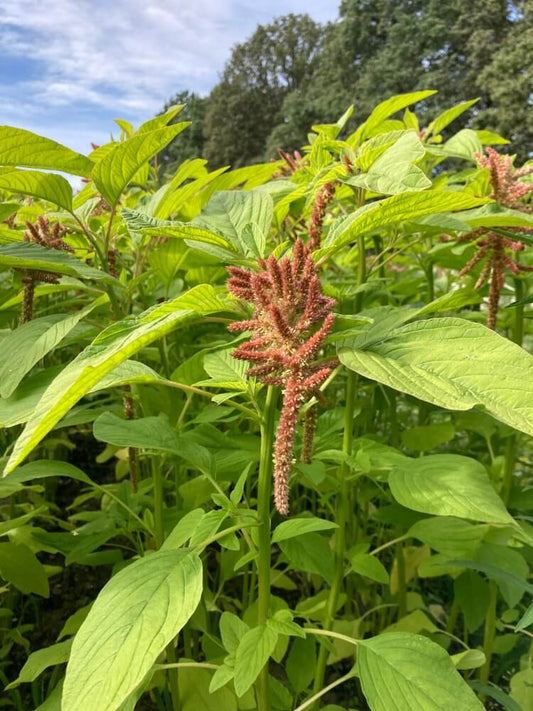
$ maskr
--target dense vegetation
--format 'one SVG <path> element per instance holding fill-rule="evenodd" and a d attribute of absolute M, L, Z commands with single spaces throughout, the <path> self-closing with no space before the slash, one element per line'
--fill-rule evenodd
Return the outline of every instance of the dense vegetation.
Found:
<path fill-rule="evenodd" d="M 494 130 L 512 140 L 514 151 L 522 162 L 530 154 L 533 137 L 531 78 L 533 74 L 533 1 L 474 0 L 470 2 L 427 0 L 342 0 L 337 21 L 324 27 L 304 15 L 287 15 L 266 26 L 259 26 L 250 39 L 234 48 L 217 85 L 206 98 L 183 90 L 169 104 L 189 103 L 195 132 L 191 139 L 173 142 L 164 152 L 165 160 L 176 163 L 191 157 L 189 140 L 194 141 L 195 156 L 203 155 L 214 168 L 226 165 L 237 167 L 277 156 L 277 148 L 293 151 L 306 142 L 310 124 L 334 122 L 350 103 L 355 107 L 350 127 L 362 121 L 377 103 L 393 94 L 424 89 L 439 90 L 425 105 L 420 116 L 424 123 L 467 96 L 479 98 L 474 110 L 459 118 L 459 127 Z"/>
<path fill-rule="evenodd" d="M 0 432 L 4 478 L 0 479 L 1 678 L 6 685 L 2 706 L 23 711 L 240 710 L 419 711 L 533 708 L 532 524 L 533 357 L 530 313 L 533 167 L 501 154 L 514 148 L 490 130 L 452 129 L 477 104 L 466 100 L 419 124 L 437 100 L 429 90 L 389 97 L 354 127 L 351 108 L 335 123 L 314 125 L 307 144 L 276 162 L 210 171 L 205 161 L 191 156 L 172 171 L 159 158 L 166 145 L 191 131 L 176 106 L 136 129 L 121 121 L 122 137 L 84 156 L 43 137 L 12 127 L 0 127 Z M 83 177 L 86 185 L 74 195 L 67 180 L 49 169 Z"/>

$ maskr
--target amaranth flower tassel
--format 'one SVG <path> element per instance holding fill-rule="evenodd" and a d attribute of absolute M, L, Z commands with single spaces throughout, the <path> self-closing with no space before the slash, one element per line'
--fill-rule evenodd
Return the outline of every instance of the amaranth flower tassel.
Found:
<path fill-rule="evenodd" d="M 298 239 L 294 246 L 292 257 L 279 260 L 272 256 L 259 262 L 262 271 L 255 273 L 236 267 L 227 268 L 231 276 L 227 287 L 236 296 L 252 304 L 255 310 L 251 319 L 230 324 L 231 331 L 252 331 L 252 337 L 233 352 L 233 356 L 251 363 L 248 375 L 257 377 L 264 384 L 280 386 L 284 395 L 274 449 L 274 491 L 276 508 L 283 515 L 288 515 L 288 482 L 293 459 L 294 444 L 300 409 L 305 402 L 318 393 L 319 387 L 329 375 L 336 361 L 317 362 L 317 356 L 334 322 L 333 308 L 336 302 L 323 294 L 315 265 L 302 241 Z"/>

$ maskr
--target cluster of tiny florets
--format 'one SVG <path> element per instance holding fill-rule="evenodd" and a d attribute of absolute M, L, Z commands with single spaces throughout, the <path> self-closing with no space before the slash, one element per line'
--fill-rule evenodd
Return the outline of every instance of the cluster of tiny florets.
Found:
<path fill-rule="evenodd" d="M 465 275 L 477 265 L 484 262 L 480 275 L 474 287 L 479 288 L 489 280 L 489 303 L 487 327 L 495 329 L 501 289 L 503 289 L 506 268 L 515 276 L 525 271 L 532 271 L 533 268 L 521 264 L 508 253 L 517 254 L 525 249 L 525 245 L 520 238 L 520 233 L 532 232 L 533 228 L 519 227 L 506 227 L 506 231 L 516 233 L 516 238 L 510 238 L 485 228 L 479 228 L 460 237 L 457 242 L 474 242 L 477 249 L 475 254 L 460 272 L 459 276 Z M 491 190 L 490 197 L 503 206 L 524 212 L 532 212 L 532 207 L 519 202 L 522 198 L 533 192 L 533 184 L 524 182 L 519 179 L 533 172 L 533 166 L 514 170 L 511 157 L 502 155 L 490 147 L 485 150 L 487 155 L 475 154 L 479 166 L 489 170 Z"/>
<path fill-rule="evenodd" d="M 274 450 L 274 484 L 276 509 L 283 515 L 288 515 L 288 481 L 293 459 L 294 444 L 300 409 L 305 401 L 319 392 L 319 387 L 332 371 L 333 361 L 317 362 L 317 357 L 334 322 L 333 308 L 336 302 L 323 294 L 315 265 L 302 241 L 298 239 L 294 246 L 292 257 L 285 257 L 279 260 L 272 255 L 266 260 L 260 260 L 261 271 L 253 272 L 237 267 L 229 267 L 230 278 L 227 285 L 231 293 L 254 306 L 252 319 L 230 324 L 231 331 L 252 331 L 252 337 L 233 352 L 233 357 L 251 363 L 248 375 L 257 377 L 262 383 L 282 387 L 283 400 Z M 306 443 L 307 455 L 311 446 Z"/>
<path fill-rule="evenodd" d="M 314 251 L 319 249 L 323 230 L 323 225 L 328 207 L 334 198 L 336 185 L 336 182 L 328 182 L 321 187 L 315 199 L 308 228 L 309 239 L 308 244 L 310 251 Z"/>
<path fill-rule="evenodd" d="M 26 222 L 28 231 L 24 233 L 24 241 L 34 243 L 49 248 L 64 251 L 73 252 L 72 247 L 65 243 L 64 239 L 67 229 L 58 222 L 51 227 L 48 219 L 40 215 L 35 223 Z M 22 274 L 22 282 L 24 286 L 24 290 L 23 307 L 21 317 L 21 324 L 31 320 L 33 316 L 33 301 L 35 285 L 38 282 L 57 283 L 60 276 L 56 273 L 38 270 L 24 270 Z"/>

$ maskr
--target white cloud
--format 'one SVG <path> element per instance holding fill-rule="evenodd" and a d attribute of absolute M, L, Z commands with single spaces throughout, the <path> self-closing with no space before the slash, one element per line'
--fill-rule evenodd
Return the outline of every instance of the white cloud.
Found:
<path fill-rule="evenodd" d="M 317 11 L 302 0 L 283 1 L 253 0 L 117 0 L 0 0 L 0 53 L 12 57 L 29 58 L 38 64 L 37 76 L 16 83 L 18 93 L 42 111 L 47 107 L 68 106 L 86 101 L 97 107 L 126 112 L 130 116 L 144 117 L 157 111 L 173 92 L 190 88 L 204 93 L 214 84 L 233 44 L 246 38 L 258 23 L 287 12 L 310 12 L 317 20 L 334 16 L 334 6 L 326 0 L 315 0 Z"/>

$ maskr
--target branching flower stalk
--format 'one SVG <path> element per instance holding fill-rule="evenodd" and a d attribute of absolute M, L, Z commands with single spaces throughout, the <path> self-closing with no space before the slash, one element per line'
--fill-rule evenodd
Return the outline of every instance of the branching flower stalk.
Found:
<path fill-rule="evenodd" d="M 521 227 L 507 227 L 506 232 L 516 233 L 516 239 L 482 227 L 459 237 L 458 242 L 474 242 L 477 248 L 475 254 L 460 272 L 458 276 L 463 276 L 471 271 L 480 263 L 484 263 L 480 275 L 475 284 L 476 290 L 489 280 L 489 303 L 487 327 L 495 329 L 501 291 L 503 290 L 506 268 L 516 277 L 522 272 L 533 271 L 533 267 L 522 265 L 509 252 L 516 255 L 525 249 L 525 245 L 520 239 L 520 234 L 533 232 L 533 228 Z M 479 166 L 489 170 L 491 190 L 490 196 L 502 206 L 524 212 L 533 212 L 533 207 L 519 202 L 522 198 L 533 192 L 533 183 L 526 183 L 519 179 L 533 172 L 533 166 L 517 169 L 513 168 L 511 157 L 502 155 L 490 147 L 486 149 L 486 155 L 475 154 Z"/>
<path fill-rule="evenodd" d="M 305 402 L 319 393 L 319 388 L 329 375 L 336 360 L 323 361 L 316 360 L 334 322 L 333 308 L 336 302 L 323 294 L 315 265 L 302 241 L 298 239 L 294 246 L 292 257 L 285 257 L 279 260 L 272 255 L 266 260 L 260 260 L 261 272 L 253 272 L 237 267 L 228 267 L 231 277 L 228 282 L 228 288 L 235 296 L 253 305 L 255 310 L 251 319 L 233 323 L 229 329 L 236 332 L 251 331 L 252 337 L 233 352 L 233 357 L 247 361 L 253 366 L 248 370 L 248 375 L 257 377 L 262 383 L 282 387 L 283 399 L 274 448 L 274 494 L 276 509 L 285 517 L 289 511 L 289 476 L 292 465 L 295 439 L 300 410 Z"/>
<path fill-rule="evenodd" d="M 67 229 L 58 222 L 51 227 L 48 219 L 40 215 L 36 223 L 26 222 L 28 230 L 24 235 L 24 241 L 31 242 L 48 248 L 71 252 L 75 251 L 63 241 Z M 37 282 L 58 283 L 60 275 L 56 273 L 30 269 L 22 271 L 23 295 L 23 306 L 20 320 L 21 324 L 31 321 L 33 317 L 35 286 Z"/>

